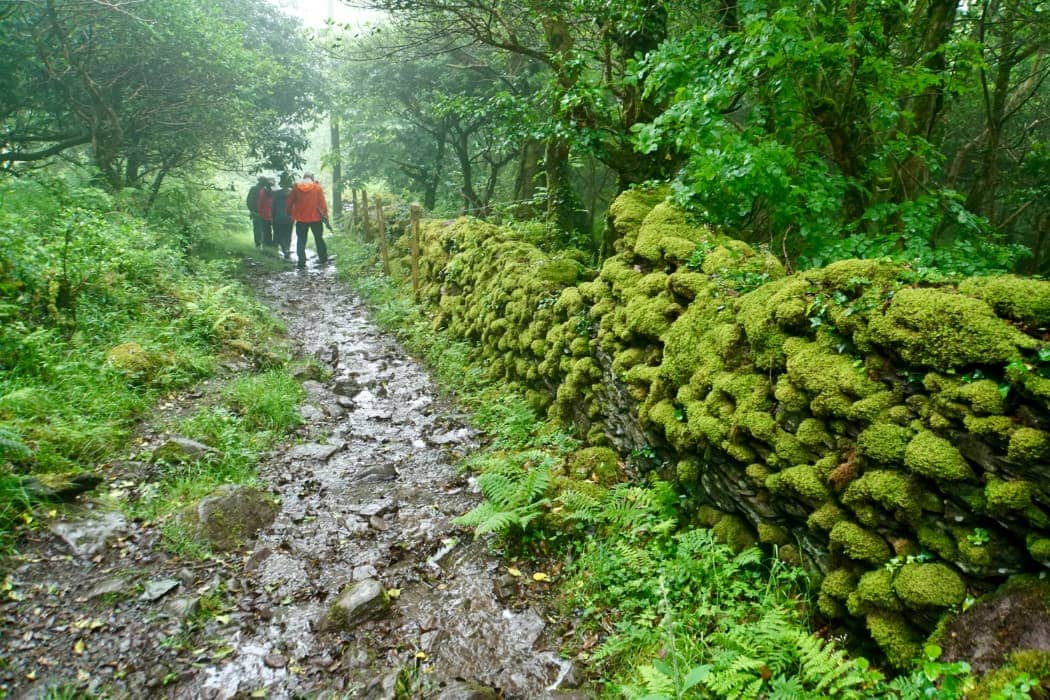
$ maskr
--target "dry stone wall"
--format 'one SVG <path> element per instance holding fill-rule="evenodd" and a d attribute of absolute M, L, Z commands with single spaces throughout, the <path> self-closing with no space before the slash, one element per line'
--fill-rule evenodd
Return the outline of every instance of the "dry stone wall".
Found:
<path fill-rule="evenodd" d="M 888 261 L 852 260 L 789 275 L 774 256 L 691 223 L 656 190 L 622 194 L 609 209 L 618 249 L 595 276 L 570 254 L 550 257 L 501 228 L 468 219 L 425 224 L 422 296 L 436 311 L 436 324 L 477 343 L 491 372 L 524 388 L 535 408 L 579 427 L 590 443 L 659 455 L 667 471 L 707 502 L 697 519 L 735 547 L 760 542 L 819 575 L 819 609 L 829 618 L 864 626 L 895 663 L 906 664 L 946 610 L 999 586 L 1011 575 L 1046 572 L 1050 556 L 1050 282 L 1004 276 L 935 283 Z"/>

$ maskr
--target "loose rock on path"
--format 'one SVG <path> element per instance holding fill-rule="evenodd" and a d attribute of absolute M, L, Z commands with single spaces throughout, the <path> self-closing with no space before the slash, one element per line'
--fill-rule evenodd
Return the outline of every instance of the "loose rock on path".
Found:
<path fill-rule="evenodd" d="M 202 562 L 181 560 L 160 550 L 158 524 L 127 522 L 88 500 L 81 512 L 27 543 L 9 571 L 11 587 L 0 607 L 0 696 L 35 697 L 58 685 L 115 697 L 229 698 L 234 697 L 497 698 L 587 697 L 585 692 L 564 690 L 574 684 L 572 665 L 556 653 L 543 616 L 507 578 L 504 566 L 451 520 L 477 503 L 478 495 L 452 465 L 454 457 L 475 447 L 476 436 L 461 415 L 439 398 L 425 372 L 369 320 L 360 302 L 339 282 L 331 268 L 279 273 L 260 281 L 260 295 L 286 323 L 293 340 L 332 369 L 331 380 L 303 382 L 309 396 L 302 410 L 308 426 L 300 440 L 270 454 L 259 467 L 259 488 L 275 495 L 280 509 L 247 545 Z M 147 465 L 121 463 L 124 473 Z"/>

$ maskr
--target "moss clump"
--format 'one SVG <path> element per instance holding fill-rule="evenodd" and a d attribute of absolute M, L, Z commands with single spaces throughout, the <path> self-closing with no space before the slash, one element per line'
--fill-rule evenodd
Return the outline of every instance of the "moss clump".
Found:
<path fill-rule="evenodd" d="M 108 364 L 124 374 L 134 378 L 146 378 L 155 372 L 164 364 L 161 357 L 148 351 L 139 344 L 134 342 L 128 342 L 113 347 L 106 352 L 106 360 Z"/>
<path fill-rule="evenodd" d="M 910 563 L 903 566 L 899 571 L 893 581 L 894 591 L 907 606 L 917 608 L 934 607 L 943 608 L 962 603 L 966 596 L 966 587 L 961 577 L 952 569 L 942 563 Z"/>
<path fill-rule="evenodd" d="M 1034 536 L 1029 536 L 1026 541 L 1027 549 L 1032 558 L 1044 566 L 1050 566 L 1050 538 Z"/>
<path fill-rule="evenodd" d="M 549 283 L 566 286 L 575 284 L 578 279 L 583 275 L 584 267 L 576 260 L 569 258 L 553 258 L 543 262 L 536 271 L 538 278 Z"/>
<path fill-rule="evenodd" d="M 903 463 L 907 447 L 913 436 L 913 430 L 890 423 L 875 423 L 867 428 L 858 435 L 856 443 L 860 454 L 875 463 L 885 465 L 895 465 Z"/>
<path fill-rule="evenodd" d="M 822 530 L 828 533 L 839 522 L 846 519 L 846 513 L 834 503 L 829 501 L 825 503 L 819 508 L 811 513 L 807 520 L 807 524 L 810 528 Z"/>
<path fill-rule="evenodd" d="M 837 523 L 832 527 L 829 535 L 830 547 L 833 552 L 839 552 L 856 561 L 863 561 L 879 565 L 884 563 L 890 559 L 890 549 L 886 541 L 853 522 L 844 520 Z"/>
<path fill-rule="evenodd" d="M 880 609 L 896 611 L 901 609 L 901 604 L 893 588 L 893 572 L 883 568 L 865 572 L 858 582 L 856 589 L 849 599 L 848 606 L 850 613 L 857 616 Z"/>
<path fill-rule="evenodd" d="M 755 365 L 761 369 L 781 369 L 786 359 L 784 344 L 788 336 L 777 319 L 777 310 L 784 306 L 783 321 L 789 324 L 795 319 L 798 304 L 807 305 L 806 295 L 811 283 L 800 275 L 785 277 L 761 286 L 739 298 L 736 303 L 737 319 L 743 326 Z"/>
<path fill-rule="evenodd" d="M 712 531 L 718 540 L 731 547 L 734 551 L 739 552 L 755 545 L 757 541 L 755 534 L 743 519 L 734 515 L 725 515 L 712 527 Z"/>
<path fill-rule="evenodd" d="M 905 620 L 900 614 L 885 612 L 870 612 L 866 617 L 867 627 L 872 637 L 884 652 L 889 662 L 897 669 L 905 669 L 910 667 L 912 660 L 918 657 L 921 650 L 922 638 Z"/>
<path fill-rule="evenodd" d="M 959 284 L 959 292 L 983 300 L 1000 316 L 1027 323 L 1034 326 L 1043 326 L 1050 325 L 1050 282 L 1010 275 L 999 275 L 992 277 L 976 277 L 965 280 Z"/>
<path fill-rule="evenodd" d="M 1009 416 L 1000 416 L 1000 415 L 981 417 L 971 415 L 964 417 L 964 426 L 968 432 L 978 437 L 995 440 L 1003 444 L 1007 444 L 1012 434 L 1018 427 Z"/>
<path fill-rule="evenodd" d="M 974 478 L 973 471 L 957 449 L 947 440 L 936 435 L 930 431 L 922 430 L 913 437 L 906 449 L 904 461 L 908 469 L 919 475 L 943 481 L 960 481 Z"/>
<path fill-rule="evenodd" d="M 943 559 L 948 560 L 955 560 L 958 556 L 958 549 L 954 538 L 942 530 L 934 522 L 926 522 L 918 527 L 916 531 L 920 544 Z"/>
<path fill-rule="evenodd" d="M 1050 433 L 1028 427 L 1024 427 L 1016 430 L 1011 437 L 1008 448 L 1008 457 L 1018 463 L 1029 464 L 1050 461 Z"/>
<path fill-rule="evenodd" d="M 575 479 L 584 480 L 591 480 L 607 486 L 615 483 L 621 478 L 621 470 L 619 456 L 615 451 L 606 447 L 589 447 L 578 450 L 570 455 L 566 462 L 566 469 L 569 476 Z"/>
<path fill-rule="evenodd" d="M 698 460 L 692 459 L 679 460 L 676 465 L 676 479 L 681 483 L 694 483 L 699 479 L 700 471 L 700 464 Z"/>
<path fill-rule="evenodd" d="M 855 589 L 857 585 L 858 579 L 856 574 L 853 570 L 845 568 L 841 568 L 830 571 L 825 577 L 821 585 L 821 593 L 839 600 L 845 601 Z"/>
<path fill-rule="evenodd" d="M 1045 689 L 1045 679 L 1050 678 L 1050 651 L 1031 649 L 1012 653 L 1008 656 L 1005 665 L 982 676 L 977 686 L 967 696 L 969 700 L 988 700 L 992 698 L 1000 699 L 1020 696 L 1014 684 L 1019 675 L 1023 674 L 1042 681 Z M 1010 687 L 1014 693 L 1008 694 L 1003 691 Z M 1028 697 L 1039 697 L 1034 694 Z"/>
<path fill-rule="evenodd" d="M 766 481 L 766 487 L 776 494 L 794 493 L 813 502 L 824 502 L 830 498 L 830 493 L 813 465 L 798 465 L 773 474 Z"/>
<path fill-rule="evenodd" d="M 656 205 L 664 201 L 669 193 L 667 188 L 650 189 L 646 188 L 637 188 L 623 192 L 609 206 L 608 214 L 611 231 L 629 247 L 633 247 L 637 238 L 639 230 L 644 220 Z"/>
<path fill-rule="evenodd" d="M 1023 511 L 1032 505 L 1032 494 L 1035 486 L 1030 482 L 1021 480 L 1011 481 L 1005 481 L 990 477 L 985 487 L 986 504 L 989 512 L 994 515 L 1005 515 L 1015 511 Z"/>
<path fill-rule="evenodd" d="M 888 509 L 897 511 L 906 522 L 915 522 L 919 517 L 922 510 L 919 485 L 914 477 L 908 476 L 895 471 L 885 470 L 874 470 L 863 474 L 849 485 L 841 498 L 846 505 L 854 505 L 867 501 L 879 503 Z"/>
<path fill-rule="evenodd" d="M 770 523 L 766 523 L 760 522 L 757 526 L 758 539 L 761 543 L 766 544 L 784 545 L 791 541 L 790 531 L 781 526 Z"/>
<path fill-rule="evenodd" d="M 794 385 L 814 395 L 813 408 L 816 414 L 818 402 L 826 409 L 822 413 L 845 416 L 855 399 L 869 397 L 880 389 L 879 385 L 868 378 L 862 369 L 853 366 L 853 362 L 848 355 L 840 354 L 825 342 L 811 342 L 796 338 L 788 338 L 783 345 L 787 354 L 786 371 Z"/>
<path fill-rule="evenodd" d="M 935 368 L 958 367 L 979 364 L 1006 363 L 1020 356 L 1020 349 L 1033 349 L 1037 342 L 999 319 L 987 304 L 976 299 L 931 288 L 916 289 L 900 289 L 885 312 L 872 312 L 868 332 L 875 343 L 894 352 L 911 364 Z"/>
<path fill-rule="evenodd" d="M 635 254 L 653 263 L 662 262 L 665 253 L 670 249 L 680 252 L 683 247 L 691 252 L 701 241 L 718 237 L 709 230 L 689 223 L 684 212 L 669 202 L 660 202 L 646 216 L 641 225 L 633 249 Z"/>

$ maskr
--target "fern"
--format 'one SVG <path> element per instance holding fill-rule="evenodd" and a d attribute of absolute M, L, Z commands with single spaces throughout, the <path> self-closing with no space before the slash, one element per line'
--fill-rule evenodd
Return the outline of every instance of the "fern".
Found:
<path fill-rule="evenodd" d="M 549 501 L 545 496 L 550 484 L 550 471 L 555 460 L 545 453 L 537 451 L 530 451 L 515 454 L 503 459 L 488 459 L 481 463 L 482 471 L 477 480 L 485 501 L 456 520 L 458 524 L 474 528 L 477 535 L 491 532 L 504 534 L 515 528 L 523 530 L 536 518 L 542 515 Z"/>

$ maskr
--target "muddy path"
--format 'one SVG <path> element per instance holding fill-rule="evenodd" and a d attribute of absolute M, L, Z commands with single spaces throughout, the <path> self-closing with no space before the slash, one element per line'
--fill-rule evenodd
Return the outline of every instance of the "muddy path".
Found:
<path fill-rule="evenodd" d="M 259 468 L 259 485 L 279 498 L 277 517 L 243 548 L 202 562 L 174 558 L 159 548 L 159 524 L 128 522 L 92 500 L 34 537 L 9 567 L 5 596 L 0 604 L 0 696 L 38 697 L 50 686 L 115 697 L 229 698 L 234 697 L 367 697 L 511 698 L 588 697 L 586 692 L 574 690 L 573 667 L 558 655 L 543 614 L 530 600 L 535 591 L 528 575 L 517 577 L 451 520 L 478 502 L 475 488 L 452 467 L 456 457 L 476 447 L 477 438 L 462 414 L 441 398 L 425 372 L 391 338 L 374 327 L 358 299 L 339 282 L 332 267 L 279 273 L 258 279 L 258 294 L 284 321 L 303 355 L 314 355 L 332 370 L 331 380 L 304 382 L 309 396 L 302 410 L 307 425 L 295 441 L 267 456 Z M 133 485 L 148 480 L 133 461 L 113 466 L 111 477 Z M 354 606 L 390 592 L 389 606 L 357 621 Z M 341 598 L 351 620 L 331 616 L 332 605 Z"/>

